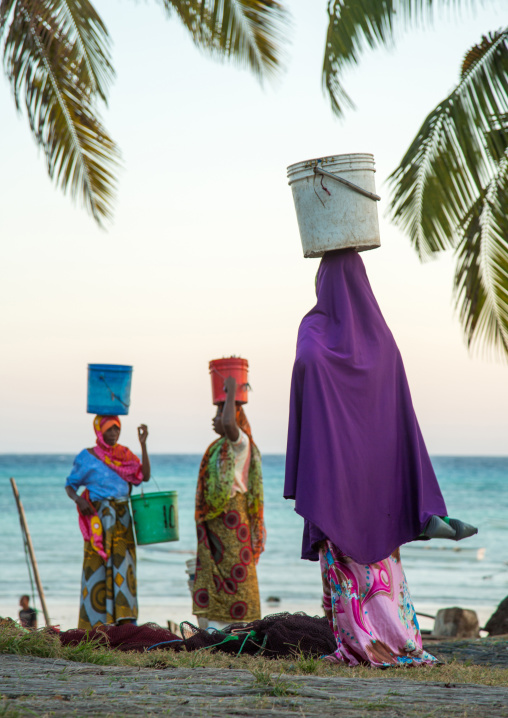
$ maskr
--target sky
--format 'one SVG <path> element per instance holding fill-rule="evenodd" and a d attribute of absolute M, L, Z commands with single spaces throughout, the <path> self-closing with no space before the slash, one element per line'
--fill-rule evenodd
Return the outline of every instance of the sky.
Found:
<path fill-rule="evenodd" d="M 486 1 L 480 10 L 440 18 L 434 29 L 405 32 L 394 49 L 365 52 L 358 67 L 345 73 L 344 82 L 357 107 L 341 120 L 334 117 L 321 88 L 321 66 L 327 20 L 325 0 L 291 0 L 292 26 L 286 52 L 286 70 L 277 81 L 261 85 L 247 70 L 212 59 L 196 48 L 176 17 L 168 19 L 157 2 L 95 1 L 113 40 L 113 61 L 117 75 L 102 119 L 122 150 L 123 162 L 113 224 L 104 232 L 81 207 L 54 187 L 46 174 L 44 158 L 30 135 L 26 118 L 16 112 L 6 78 L 0 78 L 0 226 L 2 261 L 0 336 L 0 452 L 75 453 L 93 444 L 92 417 L 86 414 L 87 363 L 117 363 L 134 365 L 131 412 L 125 419 L 121 442 L 137 450 L 136 427 L 141 421 L 149 424 L 149 451 L 167 453 L 202 452 L 213 438 L 209 359 L 235 354 L 249 358 L 252 389 L 247 410 L 257 443 L 265 454 L 285 451 L 290 381 L 299 321 L 315 302 L 314 279 L 319 260 L 303 258 L 286 166 L 311 157 L 358 152 L 374 153 L 382 247 L 362 254 L 378 302 L 402 352 L 417 414 L 430 454 L 508 455 L 508 365 L 467 352 L 452 298 L 454 258 L 451 254 L 421 265 L 407 238 L 386 216 L 389 194 L 386 179 L 397 165 L 427 114 L 455 86 L 464 52 L 502 24 L 507 9 L 502 0 Z"/>

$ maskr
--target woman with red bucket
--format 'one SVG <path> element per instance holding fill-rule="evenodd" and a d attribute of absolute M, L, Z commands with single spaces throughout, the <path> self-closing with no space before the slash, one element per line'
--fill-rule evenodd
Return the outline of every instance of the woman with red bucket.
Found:
<path fill-rule="evenodd" d="M 210 362 L 214 392 L 214 402 L 218 408 L 212 422 L 213 429 L 220 437 L 209 446 L 201 461 L 197 487 L 195 516 L 198 542 L 195 580 L 193 588 L 193 612 L 203 625 L 206 618 L 210 627 L 221 628 L 236 621 L 249 622 L 260 618 L 260 604 L 256 565 L 263 550 L 266 536 L 263 517 L 263 495 L 261 455 L 252 438 L 251 429 L 241 404 L 246 402 L 246 361 L 234 358 Z M 222 377 L 228 370 L 228 360 L 231 365 L 243 362 L 243 374 L 236 374 L 245 381 L 238 385 L 235 376 Z M 217 372 L 219 363 L 223 372 Z"/>

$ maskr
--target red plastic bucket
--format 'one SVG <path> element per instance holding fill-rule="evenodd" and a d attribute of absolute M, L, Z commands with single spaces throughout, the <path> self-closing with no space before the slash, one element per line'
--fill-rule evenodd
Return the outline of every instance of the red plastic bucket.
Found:
<path fill-rule="evenodd" d="M 226 398 L 226 394 L 224 390 L 224 380 L 230 376 L 236 378 L 237 386 L 235 401 L 245 405 L 248 401 L 248 389 L 250 388 L 248 382 L 248 360 L 237 357 L 228 357 L 209 361 L 209 368 L 211 376 L 212 388 L 212 398 L 213 404 L 217 404 L 225 402 Z"/>

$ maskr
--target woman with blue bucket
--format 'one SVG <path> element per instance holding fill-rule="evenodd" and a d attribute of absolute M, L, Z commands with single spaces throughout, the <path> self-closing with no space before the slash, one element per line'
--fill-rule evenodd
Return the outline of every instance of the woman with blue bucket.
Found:
<path fill-rule="evenodd" d="M 118 443 L 122 423 L 117 415 L 97 415 L 94 419 L 93 425 L 96 436 L 96 444 L 93 448 L 85 449 L 75 458 L 71 473 L 67 479 L 65 488 L 68 495 L 76 504 L 79 516 L 79 523 L 85 542 L 78 628 L 86 630 L 105 624 L 136 622 L 138 615 L 136 576 L 136 555 L 132 521 L 128 501 L 132 487 L 150 479 L 150 463 L 146 445 L 148 434 L 147 426 L 142 424 L 137 428 L 142 456 L 141 460 L 126 447 Z M 89 394 L 88 412 L 94 406 Z M 108 410 L 108 404 L 101 398 L 102 406 Z M 79 496 L 77 492 L 81 486 L 86 490 Z"/>

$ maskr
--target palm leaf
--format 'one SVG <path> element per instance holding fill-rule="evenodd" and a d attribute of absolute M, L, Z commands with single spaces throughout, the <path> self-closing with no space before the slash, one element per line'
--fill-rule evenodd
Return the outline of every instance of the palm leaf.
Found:
<path fill-rule="evenodd" d="M 111 63 L 110 42 L 107 30 L 101 18 L 88 0 L 24 0 L 20 4 L 19 0 L 0 0 L 0 37 L 10 14 L 14 12 L 15 7 L 22 5 L 30 16 L 39 17 L 42 22 L 46 21 L 59 27 L 61 37 L 65 39 L 74 63 L 83 65 L 83 81 L 87 83 L 91 92 L 97 93 L 103 100 L 107 102 L 107 93 L 114 77 L 114 71 Z"/>
<path fill-rule="evenodd" d="M 160 0 L 168 12 L 174 11 L 189 31 L 195 43 L 218 58 L 229 58 L 250 69 L 261 79 L 275 75 L 281 67 L 281 54 L 280 45 L 282 41 L 284 25 L 287 21 L 287 15 L 280 3 L 275 0 Z"/>
<path fill-rule="evenodd" d="M 465 331 L 469 346 L 490 346 L 499 351 L 504 357 L 508 356 L 508 218 L 505 210 L 508 205 L 508 151 L 499 164 L 498 170 L 488 186 L 485 196 L 478 200 L 471 209 L 458 250 L 458 259 L 455 277 L 455 289 L 461 322 Z"/>
<path fill-rule="evenodd" d="M 99 224 L 112 217 L 112 201 L 116 183 L 115 175 L 119 161 L 118 150 L 102 125 L 95 106 L 96 96 L 105 97 L 112 74 L 107 47 L 107 37 L 104 26 L 87 0 L 2 0 L 0 4 L 0 35 L 4 40 L 4 65 L 14 93 L 16 104 L 20 110 L 23 97 L 32 132 L 45 153 L 49 175 L 64 192 L 68 190 L 73 198 L 80 198 Z"/>
<path fill-rule="evenodd" d="M 394 193 L 390 208 L 394 221 L 408 232 L 412 243 L 422 257 L 456 246 L 460 232 L 472 207 L 485 191 L 497 169 L 497 160 L 508 144 L 505 117 L 508 110 L 508 27 L 492 36 L 489 42 L 475 47 L 478 53 L 468 66 L 455 90 L 429 114 L 399 165 L 390 178 Z"/>
<path fill-rule="evenodd" d="M 486 37 L 466 54 L 457 88 L 428 116 L 399 166 L 390 178 L 394 191 L 390 209 L 394 220 L 407 231 L 420 256 L 426 256 L 450 247 L 457 247 L 457 264 L 455 278 L 455 290 L 460 319 L 470 346 L 492 347 L 508 357 L 508 220 L 506 216 L 508 195 L 508 28 Z"/>
<path fill-rule="evenodd" d="M 429 114 L 398 167 L 390 178 L 394 194 L 390 209 L 395 222 L 408 232 L 412 243 L 422 258 L 449 248 L 458 248 L 455 287 L 457 306 L 469 346 L 479 345 L 498 349 L 504 357 L 508 357 L 508 220 L 506 214 L 508 197 L 508 28 L 485 37 L 465 55 L 457 88 Z M 342 74 L 347 67 L 358 63 L 361 53 L 368 47 L 390 44 L 395 40 L 395 32 L 413 24 L 424 25 L 434 21 L 433 11 L 438 8 L 469 3 L 451 0 L 328 0 L 329 23 L 323 70 L 323 85 L 330 98 L 334 112 L 340 115 L 352 102 L 342 85 Z"/>
<path fill-rule="evenodd" d="M 330 98 L 332 109 L 339 116 L 343 114 L 345 108 L 354 106 L 342 83 L 342 75 L 347 68 L 358 64 L 360 57 L 367 47 L 373 48 L 383 45 L 391 45 L 395 39 L 396 31 L 400 32 L 412 26 L 427 26 L 435 20 L 437 10 L 474 4 L 473 0 L 328 0 L 328 27 L 322 73 L 323 88 Z"/>

